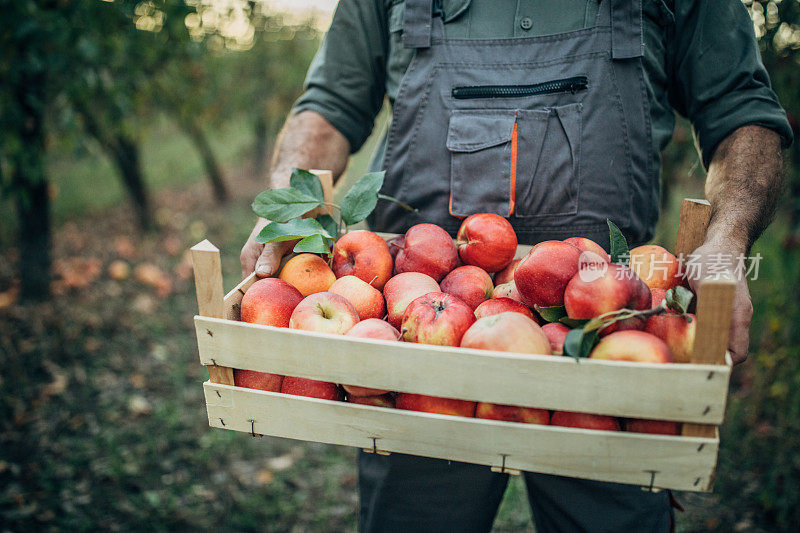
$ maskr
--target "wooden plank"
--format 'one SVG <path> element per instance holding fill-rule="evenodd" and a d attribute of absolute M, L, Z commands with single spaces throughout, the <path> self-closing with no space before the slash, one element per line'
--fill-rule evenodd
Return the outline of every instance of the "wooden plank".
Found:
<path fill-rule="evenodd" d="M 630 417 L 713 423 L 721 423 L 730 372 L 728 366 L 661 364 L 601 361 L 555 356 L 518 354 L 347 337 L 198 317 L 195 321 L 201 362 L 208 364 L 212 359 L 227 366 L 391 390 L 498 403 L 597 413 Z"/>
<path fill-rule="evenodd" d="M 690 254 L 704 242 L 706 231 L 710 220 L 711 212 L 711 207 L 708 201 L 700 199 L 683 199 L 680 210 L 678 231 L 674 253 L 679 257 L 685 257 Z"/>
<path fill-rule="evenodd" d="M 252 273 L 242 280 L 239 284 L 226 294 L 223 300 L 224 312 L 224 318 L 231 320 L 240 320 L 240 306 L 242 298 L 251 285 L 259 279 L 253 271 Z"/>
<path fill-rule="evenodd" d="M 734 279 L 709 279 L 701 282 L 698 289 L 697 302 L 697 321 L 694 345 L 691 357 L 691 363 L 728 366 L 727 351 L 736 284 Z M 713 425 L 699 424 L 684 424 L 682 434 L 688 436 L 712 437 L 717 430 Z"/>
<path fill-rule="evenodd" d="M 207 240 L 205 240 L 191 248 L 197 300 L 200 315 L 215 318 L 222 318 L 224 314 L 222 273 L 219 250 Z M 211 382 L 234 385 L 233 372 L 231 368 L 213 364 L 207 365 Z"/>
<path fill-rule="evenodd" d="M 374 445 L 377 450 L 449 459 L 515 470 L 537 472 L 663 488 L 698 491 L 708 490 L 717 457 L 718 440 L 714 439 L 651 435 L 510 423 L 388 409 L 294 396 L 207 383 L 204 385 L 210 426 L 238 431 L 371 449 Z"/>

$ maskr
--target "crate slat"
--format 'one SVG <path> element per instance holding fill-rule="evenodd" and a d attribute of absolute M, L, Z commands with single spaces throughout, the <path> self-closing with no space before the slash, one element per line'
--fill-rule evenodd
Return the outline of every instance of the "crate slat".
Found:
<path fill-rule="evenodd" d="M 201 363 L 210 364 L 212 359 L 219 365 L 384 389 L 479 401 L 597 413 L 618 416 L 718 424 L 723 420 L 730 370 L 728 365 L 671 365 L 583 360 L 577 361 L 569 357 L 517 354 L 354 338 L 201 317 L 195 317 Z"/>
<path fill-rule="evenodd" d="M 219 428 L 303 440 L 350 446 L 454 460 L 505 468 L 672 489 L 699 491 L 708 490 L 717 456 L 718 439 L 663 436 L 510 423 L 388 409 L 245 389 L 206 382 L 204 386 L 210 426 Z"/>

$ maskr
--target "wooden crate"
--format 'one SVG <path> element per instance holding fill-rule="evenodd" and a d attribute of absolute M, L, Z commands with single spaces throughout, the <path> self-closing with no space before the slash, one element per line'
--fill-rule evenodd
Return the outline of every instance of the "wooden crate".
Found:
<path fill-rule="evenodd" d="M 357 447 L 379 453 L 395 452 L 481 464 L 502 472 L 529 471 L 640 485 L 651 490 L 668 489 L 703 491 L 711 490 L 719 445 L 717 426 L 723 422 L 731 365 L 726 349 L 734 286 L 730 281 L 706 281 L 699 290 L 697 308 L 697 334 L 691 364 L 645 364 L 499 352 L 353 338 L 238 322 L 241 296 L 256 279 L 251 275 L 223 297 L 219 251 L 206 240 L 192 248 L 200 316 L 194 317 L 201 363 L 208 367 L 210 378 L 204 385 L 210 426 L 243 432 Z M 476 419 L 375 407 L 240 388 L 233 385 L 233 367 L 397 391 L 542 408 L 684 422 L 681 437 L 578 429 Z M 689 253 L 702 242 L 711 209 L 705 201 L 684 200 L 676 253 Z M 523 256 L 531 247 L 520 245 L 517 256 Z"/>

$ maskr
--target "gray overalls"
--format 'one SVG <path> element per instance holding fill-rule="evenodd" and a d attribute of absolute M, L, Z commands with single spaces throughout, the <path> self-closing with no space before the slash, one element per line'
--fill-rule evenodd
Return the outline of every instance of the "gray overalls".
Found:
<path fill-rule="evenodd" d="M 605 0 L 600 5 L 596 27 L 556 35 L 505 39 L 445 39 L 442 18 L 431 16 L 431 0 L 407 0 L 403 31 L 403 46 L 416 49 L 397 94 L 383 164 L 387 172 L 382 192 L 420 209 L 416 216 L 382 200 L 370 222 L 379 231 L 402 232 L 418 222 L 436 222 L 454 235 L 465 215 L 489 211 L 509 218 L 523 244 L 582 235 L 608 246 L 607 217 L 617 224 L 633 244 L 648 241 L 657 216 L 658 178 L 651 135 L 649 102 L 644 84 L 641 0 Z"/>
<path fill-rule="evenodd" d="M 522 244 L 583 235 L 608 248 L 607 217 L 621 227 L 632 244 L 647 241 L 655 221 L 658 189 L 648 101 L 643 78 L 641 0 L 602 0 L 596 27 L 555 35 L 526 38 L 474 40 L 446 39 L 442 19 L 433 15 L 433 0 L 406 0 L 402 43 L 416 50 L 396 97 L 383 165 L 387 172 L 383 191 L 420 209 L 414 216 L 392 204 L 382 201 L 370 222 L 379 231 L 402 232 L 418 222 L 434 222 L 455 235 L 464 215 L 490 211 L 509 218 Z M 362 453 L 359 458 L 360 524 L 363 532 L 489 532 L 507 481 L 507 475 L 492 473 L 488 467 L 396 454 L 388 456 Z M 648 493 L 637 487 L 526 473 L 525 478 L 537 533 L 561 531 L 668 531 L 672 519 L 668 492 Z"/>

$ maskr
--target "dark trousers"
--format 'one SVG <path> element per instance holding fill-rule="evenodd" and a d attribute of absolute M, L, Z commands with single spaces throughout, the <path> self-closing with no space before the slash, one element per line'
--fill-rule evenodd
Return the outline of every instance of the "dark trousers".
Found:
<path fill-rule="evenodd" d="M 490 531 L 508 481 L 508 474 L 492 473 L 489 467 L 399 454 L 385 456 L 359 452 L 360 528 L 363 533 L 401 532 L 405 533 L 434 532 L 482 533 Z M 537 533 L 564 532 L 666 532 L 670 530 L 672 511 L 668 492 L 647 492 L 636 486 L 598 482 L 543 474 L 523 473 Z"/>

